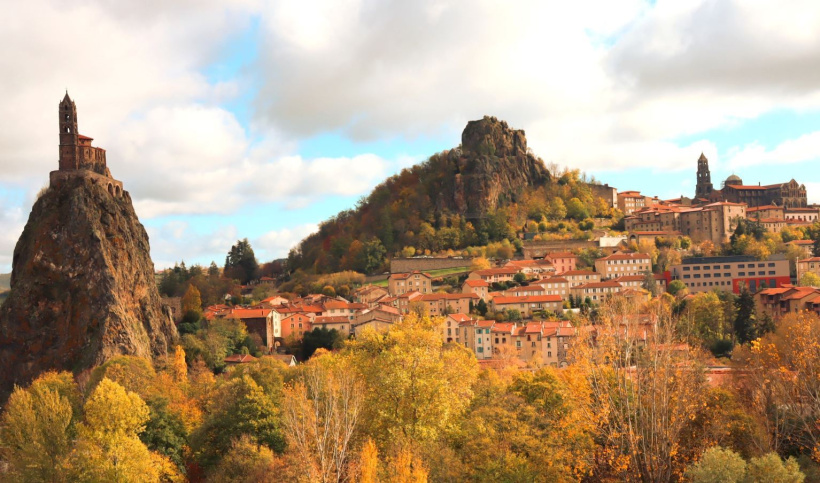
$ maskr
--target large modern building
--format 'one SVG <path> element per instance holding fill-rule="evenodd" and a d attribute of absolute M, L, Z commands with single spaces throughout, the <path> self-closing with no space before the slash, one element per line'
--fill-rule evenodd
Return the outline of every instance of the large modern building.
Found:
<path fill-rule="evenodd" d="M 774 255 L 768 260 L 762 261 L 749 256 L 698 257 L 686 259 L 680 264 L 671 267 L 671 280 L 681 280 L 692 294 L 714 290 L 730 291 L 736 294 L 740 292 L 740 287 L 744 283 L 753 293 L 762 288 L 770 288 L 781 287 L 785 284 L 790 284 L 791 280 L 788 260 L 783 255 Z"/>

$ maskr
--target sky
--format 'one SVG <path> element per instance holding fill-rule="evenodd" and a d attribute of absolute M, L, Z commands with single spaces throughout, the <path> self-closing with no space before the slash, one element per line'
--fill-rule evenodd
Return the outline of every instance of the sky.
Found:
<path fill-rule="evenodd" d="M 820 203 L 820 2 L 743 0 L 578 0 L 574 1 L 392 0 L 235 0 L 74 0 L 0 0 L 0 94 L 0 272 L 10 272 L 13 251 L 37 194 L 58 164 L 57 107 L 66 90 L 77 104 L 79 130 L 105 150 L 112 175 L 123 182 L 150 237 L 152 258 L 158 270 L 178 262 L 222 264 L 233 242 L 248 237 L 260 261 L 278 259 L 326 218 L 348 208 L 385 178 L 440 151 L 458 146 L 466 122 L 492 114 L 525 131 L 530 148 L 546 162 L 578 169 L 611 186 L 666 198 L 694 194 L 696 162 L 702 151 L 709 159 L 714 185 L 735 172 L 748 184 L 785 182 L 793 178 L 807 186 L 809 202 Z"/>

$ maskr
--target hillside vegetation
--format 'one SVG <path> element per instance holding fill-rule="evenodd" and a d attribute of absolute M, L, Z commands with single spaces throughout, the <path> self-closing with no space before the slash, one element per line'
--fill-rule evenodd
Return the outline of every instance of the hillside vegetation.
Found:
<path fill-rule="evenodd" d="M 385 180 L 351 210 L 345 210 L 320 225 L 318 232 L 304 239 L 289 255 L 289 268 L 321 273 L 349 270 L 371 273 L 383 270 L 388 257 L 456 251 L 477 254 L 470 247 L 493 247 L 493 243 L 506 242 L 504 251 L 508 251 L 511 243 L 519 243 L 517 233 L 522 231 L 537 232 L 544 238 L 584 238 L 593 225 L 588 218 L 597 216 L 618 218 L 620 214 L 592 194 L 585 177 L 577 171 L 547 169 L 543 160 L 528 151 L 524 131 L 511 129 L 505 122 L 492 117 L 469 122 L 462 135 L 462 144 L 458 147 L 435 154 L 427 160 Z"/>

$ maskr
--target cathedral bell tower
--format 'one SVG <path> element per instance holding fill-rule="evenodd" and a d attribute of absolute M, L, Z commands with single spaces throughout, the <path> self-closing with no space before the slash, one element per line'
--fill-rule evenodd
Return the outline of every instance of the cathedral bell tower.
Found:
<path fill-rule="evenodd" d="M 708 198 L 713 191 L 713 186 L 711 179 L 708 163 L 708 160 L 702 152 L 698 160 L 697 177 L 696 191 L 695 198 Z"/>
<path fill-rule="evenodd" d="M 59 127 L 60 131 L 59 160 L 59 170 L 74 170 L 79 168 L 78 135 L 76 107 L 75 103 L 71 100 L 67 92 L 64 98 L 59 105 Z"/>

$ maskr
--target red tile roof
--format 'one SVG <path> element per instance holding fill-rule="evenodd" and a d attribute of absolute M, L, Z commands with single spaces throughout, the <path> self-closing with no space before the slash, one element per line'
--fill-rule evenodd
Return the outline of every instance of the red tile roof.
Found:
<path fill-rule="evenodd" d="M 224 358 L 223 361 L 227 363 L 246 363 L 255 361 L 257 358 L 249 354 L 234 354 Z"/>

